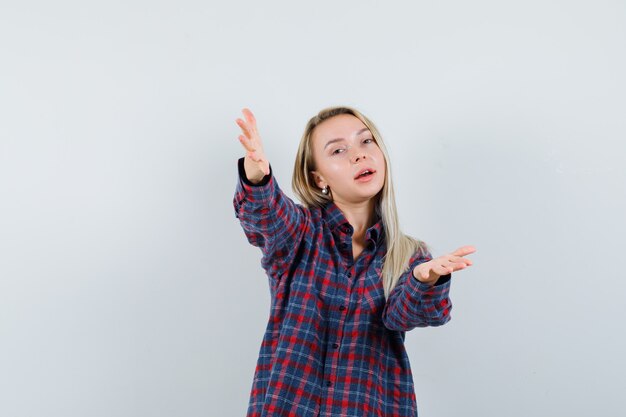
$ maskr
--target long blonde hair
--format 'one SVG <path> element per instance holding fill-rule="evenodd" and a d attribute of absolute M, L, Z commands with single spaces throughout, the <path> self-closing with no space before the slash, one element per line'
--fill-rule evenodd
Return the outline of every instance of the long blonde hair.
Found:
<path fill-rule="evenodd" d="M 382 271 L 385 300 L 396 285 L 402 274 L 408 271 L 410 258 L 418 251 L 429 250 L 426 243 L 405 234 L 400 230 L 395 200 L 389 157 L 381 135 L 373 122 L 356 109 L 348 106 L 335 106 L 322 109 L 319 113 L 308 121 L 300 142 L 296 157 L 292 180 L 292 187 L 295 193 L 307 208 L 322 207 L 333 198 L 324 194 L 315 184 L 310 172 L 316 169 L 313 153 L 312 138 L 314 129 L 322 122 L 340 114 L 348 114 L 357 117 L 369 129 L 382 152 L 386 164 L 385 181 L 382 189 L 376 198 L 376 212 L 381 216 L 387 247 L 387 251 L 383 259 L 384 263 Z"/>

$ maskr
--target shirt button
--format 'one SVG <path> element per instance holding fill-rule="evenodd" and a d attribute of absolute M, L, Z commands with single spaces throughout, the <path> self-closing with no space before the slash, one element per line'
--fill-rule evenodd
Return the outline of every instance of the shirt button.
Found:
<path fill-rule="evenodd" d="M 330 387 L 332 385 L 332 381 L 328 380 L 327 382 L 326 380 L 326 385 Z"/>
<path fill-rule="evenodd" d="M 340 311 L 342 311 L 346 309 L 347 308 L 343 305 L 342 304 L 339 308 Z"/>
<path fill-rule="evenodd" d="M 332 347 L 336 349 L 337 348 L 340 346 L 336 343 L 333 343 Z"/>

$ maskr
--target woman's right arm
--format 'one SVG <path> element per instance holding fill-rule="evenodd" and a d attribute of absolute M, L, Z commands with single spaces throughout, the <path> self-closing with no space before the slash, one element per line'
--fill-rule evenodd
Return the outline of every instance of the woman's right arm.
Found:
<path fill-rule="evenodd" d="M 271 167 L 264 153 L 262 143 L 256 127 L 256 121 L 249 109 L 243 109 L 246 120 L 236 119 L 244 134 L 238 137 L 246 151 L 246 156 L 238 160 L 238 171 L 239 177 L 233 202 L 236 216 L 239 220 L 248 240 L 251 244 L 260 248 L 263 254 L 262 265 L 270 276 L 279 278 L 287 271 L 306 232 L 310 221 L 310 211 L 304 207 L 295 203 L 283 193 L 272 173 Z"/>

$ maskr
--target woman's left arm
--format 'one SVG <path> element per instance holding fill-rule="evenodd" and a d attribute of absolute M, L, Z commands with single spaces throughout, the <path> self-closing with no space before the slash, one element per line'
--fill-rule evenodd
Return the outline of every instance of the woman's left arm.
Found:
<path fill-rule="evenodd" d="M 433 259 L 430 253 L 425 250 L 416 252 L 410 263 L 411 267 L 400 279 L 395 288 L 391 291 L 383 311 L 383 323 L 389 330 L 409 331 L 416 327 L 439 326 L 447 323 L 450 319 L 450 312 L 452 307 L 449 296 L 451 273 L 465 268 L 472 265 L 472 261 L 463 257 L 476 251 L 473 246 L 464 246 L 449 254 Z"/>

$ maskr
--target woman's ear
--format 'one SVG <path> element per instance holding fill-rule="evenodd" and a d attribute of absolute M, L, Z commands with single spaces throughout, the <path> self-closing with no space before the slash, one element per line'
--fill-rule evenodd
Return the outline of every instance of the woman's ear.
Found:
<path fill-rule="evenodd" d="M 312 178 L 314 183 L 320 188 L 324 188 L 325 184 L 326 186 L 327 184 L 321 176 L 315 171 L 310 171 L 310 174 Z"/>

